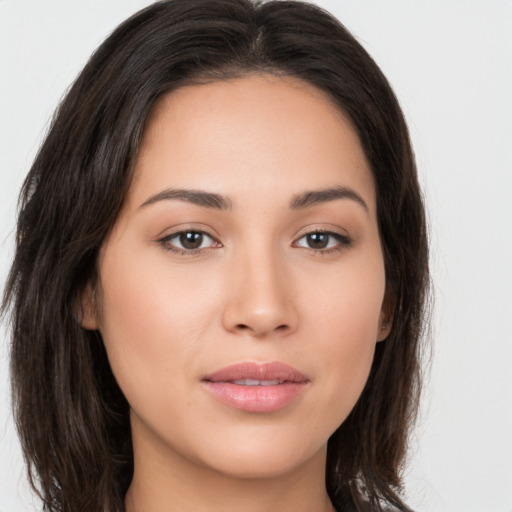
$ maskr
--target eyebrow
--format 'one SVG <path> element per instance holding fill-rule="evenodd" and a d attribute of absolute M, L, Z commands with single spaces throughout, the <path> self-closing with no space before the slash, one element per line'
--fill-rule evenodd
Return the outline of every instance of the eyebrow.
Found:
<path fill-rule="evenodd" d="M 227 198 L 219 194 L 207 192 L 199 190 L 183 189 L 166 189 L 148 198 L 139 208 L 139 210 L 160 201 L 171 200 L 182 200 L 203 207 L 221 210 L 230 209 L 232 205 L 231 201 Z"/>
<path fill-rule="evenodd" d="M 347 199 L 352 200 L 359 204 L 368 212 L 370 212 L 368 206 L 361 196 L 354 190 L 350 188 L 341 186 L 314 191 L 307 191 L 296 196 L 292 200 L 290 204 L 290 209 L 302 209 L 327 202 L 342 199 Z"/>
<path fill-rule="evenodd" d="M 149 197 L 145 202 L 140 205 L 139 210 L 161 201 L 172 200 L 182 200 L 203 207 L 221 210 L 227 210 L 232 208 L 232 203 L 230 199 L 219 194 L 199 190 L 189 189 L 167 189 Z M 354 190 L 350 188 L 341 186 L 314 191 L 307 191 L 297 195 L 290 201 L 290 208 L 296 210 L 308 208 L 323 203 L 341 199 L 350 199 L 361 205 L 369 213 L 369 208 L 361 196 Z"/>

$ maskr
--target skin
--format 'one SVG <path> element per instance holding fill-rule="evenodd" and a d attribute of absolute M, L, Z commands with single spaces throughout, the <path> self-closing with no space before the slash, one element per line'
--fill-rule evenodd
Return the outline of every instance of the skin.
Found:
<path fill-rule="evenodd" d="M 84 327 L 101 331 L 114 374 L 130 404 L 135 464 L 134 478 L 126 499 L 126 511 L 194 511 L 297 512 L 333 510 L 325 489 L 324 477 L 327 439 L 352 410 L 367 380 L 376 343 L 389 334 L 384 312 L 385 272 L 377 224 L 375 188 L 370 168 L 356 134 L 347 118 L 317 89 L 296 79 L 253 75 L 238 79 L 181 88 L 161 99 L 147 124 L 132 183 L 123 208 L 100 254 L 98 283 L 88 288 L 83 297 Z M 305 390 L 287 406 L 273 413 L 244 412 L 220 402 L 203 386 L 203 376 L 229 365 L 246 361 L 259 362 L 283 361 L 309 377 Z M 223 196 L 230 207 L 221 209 L 161 195 L 168 189 L 199 190 Z M 349 189 L 355 194 L 291 208 L 290 203 L 302 193 L 338 187 Z M 205 232 L 200 249 L 182 248 L 176 232 Z M 320 231 L 335 233 L 319 237 L 328 247 L 313 246 L 306 234 Z"/>

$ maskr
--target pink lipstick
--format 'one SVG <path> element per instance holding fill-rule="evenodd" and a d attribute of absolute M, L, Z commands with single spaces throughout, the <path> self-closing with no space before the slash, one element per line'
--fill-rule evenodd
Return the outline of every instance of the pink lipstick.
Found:
<path fill-rule="evenodd" d="M 248 412 L 263 413 L 275 412 L 287 406 L 305 390 L 310 380 L 306 376 L 294 368 L 286 364 L 278 362 L 265 363 L 246 362 L 226 367 L 204 377 L 202 381 L 206 388 L 216 398 L 225 404 L 240 410 Z"/>

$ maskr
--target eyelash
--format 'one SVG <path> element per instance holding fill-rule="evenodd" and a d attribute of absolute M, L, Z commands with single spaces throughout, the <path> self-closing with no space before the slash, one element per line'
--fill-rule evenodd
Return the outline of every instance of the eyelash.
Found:
<path fill-rule="evenodd" d="M 195 229 L 185 229 L 170 234 L 158 240 L 157 242 L 162 245 L 165 250 L 176 254 L 188 256 L 195 255 L 210 249 L 215 248 L 215 246 L 191 249 L 180 248 L 175 246 L 170 242 L 174 239 L 178 239 L 182 236 L 191 234 L 198 235 L 211 239 L 214 244 L 217 244 L 217 247 L 222 247 L 221 243 L 216 241 L 212 235 L 203 230 Z"/>
<path fill-rule="evenodd" d="M 328 236 L 331 240 L 334 239 L 336 244 L 330 247 L 328 246 L 324 248 L 316 248 L 310 247 L 298 246 L 308 250 L 312 251 L 316 254 L 325 256 L 342 251 L 352 245 L 352 240 L 348 236 L 338 233 L 326 230 L 317 229 L 306 233 L 301 236 L 297 240 L 293 245 L 296 246 L 300 240 L 304 239 L 307 237 L 322 235 L 320 236 Z M 328 245 L 330 242 L 328 240 Z"/>
<path fill-rule="evenodd" d="M 179 255 L 192 256 L 214 248 L 222 247 L 221 243 L 215 240 L 215 238 L 207 232 L 202 230 L 186 229 L 165 236 L 157 241 L 165 250 Z M 301 235 L 293 244 L 293 246 L 306 249 L 321 255 L 327 255 L 344 250 L 352 245 L 352 240 L 346 236 L 335 232 L 324 230 L 314 230 Z M 190 249 L 180 248 L 170 242 L 174 239 L 179 239 L 183 236 L 191 235 L 191 234 L 209 238 L 214 244 L 207 247 L 201 247 Z M 332 240 L 328 240 L 327 247 L 321 248 L 317 248 L 298 245 L 299 241 L 306 238 L 319 235 L 326 236 L 336 241 L 334 246 L 328 247 Z"/>

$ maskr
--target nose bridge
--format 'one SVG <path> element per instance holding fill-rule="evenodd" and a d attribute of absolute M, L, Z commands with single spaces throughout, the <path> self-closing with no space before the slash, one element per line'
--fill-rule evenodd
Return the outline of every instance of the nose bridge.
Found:
<path fill-rule="evenodd" d="M 225 306 L 224 319 L 226 328 L 231 331 L 241 332 L 257 337 L 263 337 L 275 332 L 288 333 L 296 329 L 297 317 L 293 300 L 293 283 L 288 274 L 284 260 L 275 246 L 269 243 L 264 244 L 260 243 L 246 247 L 234 254 L 229 278 L 231 282 L 229 296 Z"/>

